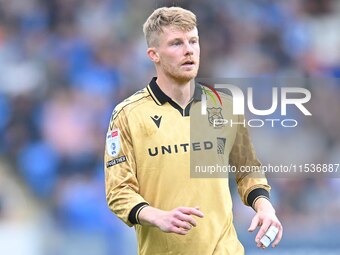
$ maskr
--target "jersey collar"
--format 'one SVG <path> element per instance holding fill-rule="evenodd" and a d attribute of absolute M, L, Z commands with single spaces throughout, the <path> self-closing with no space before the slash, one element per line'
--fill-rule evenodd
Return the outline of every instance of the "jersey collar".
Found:
<path fill-rule="evenodd" d="M 154 101 L 159 105 L 162 105 L 167 102 L 171 103 L 174 102 L 171 98 L 164 93 L 159 87 L 156 81 L 157 77 L 153 77 L 149 84 L 147 88 Z M 196 84 L 195 87 L 195 89 L 193 97 L 193 101 L 201 101 L 201 99 L 202 91 L 201 86 Z"/>

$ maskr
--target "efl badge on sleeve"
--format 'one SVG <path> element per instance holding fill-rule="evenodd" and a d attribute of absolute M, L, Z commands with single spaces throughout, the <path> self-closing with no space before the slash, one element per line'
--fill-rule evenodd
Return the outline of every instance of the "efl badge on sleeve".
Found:
<path fill-rule="evenodd" d="M 113 130 L 107 133 L 106 142 L 106 147 L 108 155 L 115 157 L 119 154 L 120 150 L 120 136 L 119 129 L 113 129 Z"/>

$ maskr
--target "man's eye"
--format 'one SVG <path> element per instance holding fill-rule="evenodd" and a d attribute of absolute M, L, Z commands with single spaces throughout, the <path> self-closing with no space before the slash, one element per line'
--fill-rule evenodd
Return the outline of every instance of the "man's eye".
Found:
<path fill-rule="evenodd" d="M 191 44 L 195 44 L 199 41 L 195 40 L 191 40 L 190 42 Z"/>
<path fill-rule="evenodd" d="M 175 43 L 174 41 L 172 45 L 178 46 L 182 44 L 181 43 L 180 41 L 176 41 Z"/>

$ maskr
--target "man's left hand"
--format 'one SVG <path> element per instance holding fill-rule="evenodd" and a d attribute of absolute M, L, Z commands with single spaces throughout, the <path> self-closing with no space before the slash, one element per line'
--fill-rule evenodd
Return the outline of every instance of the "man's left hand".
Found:
<path fill-rule="evenodd" d="M 278 232 L 275 238 L 272 243 L 273 248 L 277 246 L 281 239 L 282 238 L 283 230 L 282 224 L 281 224 L 276 215 L 276 214 L 275 210 L 270 202 L 270 201 L 265 198 L 260 198 L 255 202 L 254 209 L 255 209 L 257 213 L 256 214 L 253 218 L 250 226 L 248 230 L 249 232 L 253 232 L 259 225 L 260 228 L 255 238 L 255 242 L 256 242 L 258 247 L 266 248 L 265 247 L 261 242 L 260 243 L 261 238 L 265 235 L 271 225 L 278 229 Z"/>

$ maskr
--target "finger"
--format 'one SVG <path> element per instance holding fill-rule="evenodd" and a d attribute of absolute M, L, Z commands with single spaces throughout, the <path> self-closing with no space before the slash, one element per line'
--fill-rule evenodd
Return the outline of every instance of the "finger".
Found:
<path fill-rule="evenodd" d="M 188 215 L 181 213 L 177 215 L 176 218 L 182 221 L 190 223 L 192 226 L 196 227 L 197 224 L 195 219 L 192 217 Z"/>
<path fill-rule="evenodd" d="M 204 215 L 201 211 L 196 208 L 184 207 L 179 207 L 178 210 L 183 213 L 185 214 L 199 216 L 197 217 L 203 218 L 204 216 Z"/>
<path fill-rule="evenodd" d="M 278 245 L 282 238 L 283 232 L 283 228 L 282 226 L 278 226 L 276 227 L 280 230 L 279 231 L 276 237 L 274 243 L 273 241 L 272 247 L 274 248 Z"/>
<path fill-rule="evenodd" d="M 255 238 L 255 242 L 258 243 L 259 243 L 261 238 L 264 236 L 270 225 L 270 221 L 264 221 L 262 225 Z"/>
<path fill-rule="evenodd" d="M 175 233 L 181 235 L 186 235 L 188 232 L 189 231 L 182 228 L 179 228 L 175 226 L 171 226 L 173 227 L 169 228 L 169 233 Z"/>
<path fill-rule="evenodd" d="M 175 220 L 173 223 L 173 225 L 179 228 L 181 228 L 185 230 L 189 230 L 193 227 L 191 225 L 186 222 L 179 220 Z"/>
<path fill-rule="evenodd" d="M 253 232 L 259 224 L 259 218 L 257 215 L 253 217 L 250 227 L 248 229 L 249 232 Z"/>

